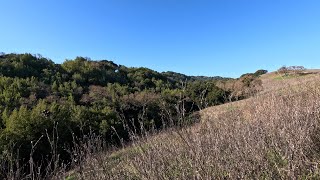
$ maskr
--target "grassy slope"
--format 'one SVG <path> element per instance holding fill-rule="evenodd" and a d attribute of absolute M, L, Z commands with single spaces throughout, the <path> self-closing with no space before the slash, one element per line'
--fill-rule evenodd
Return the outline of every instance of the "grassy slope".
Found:
<path fill-rule="evenodd" d="M 275 72 L 265 74 L 260 77 L 262 81 L 263 90 L 257 96 L 261 98 L 263 97 L 267 97 L 272 94 L 283 91 L 285 92 L 290 89 L 288 88 L 293 89 L 297 88 L 298 90 L 302 88 L 301 86 L 306 85 L 309 83 L 314 83 L 320 80 L 320 70 L 307 70 L 305 75 L 298 76 L 296 75 L 283 76 Z M 253 97 L 246 99 L 217 106 L 210 107 L 205 109 L 201 112 L 202 118 L 203 120 L 208 119 L 212 119 L 212 116 L 217 116 L 218 114 L 222 114 L 229 110 L 238 109 L 240 108 L 243 113 L 251 113 L 245 111 L 247 105 L 255 101 Z"/>
<path fill-rule="evenodd" d="M 320 115 L 320 76 L 317 70 L 312 70 L 313 73 L 297 77 L 282 77 L 275 73 L 268 73 L 261 77 L 264 89 L 258 96 L 244 100 L 207 108 L 201 111 L 201 122 L 191 127 L 183 129 L 173 129 L 151 136 L 145 136 L 124 149 L 111 153 L 107 157 L 104 153 L 90 155 L 72 172 L 70 177 L 90 179 L 207 179 L 215 178 L 220 179 L 249 179 L 253 178 L 266 179 L 319 178 L 319 157 L 318 150 L 320 146 L 318 135 Z M 78 173 L 80 168 L 84 173 Z"/>

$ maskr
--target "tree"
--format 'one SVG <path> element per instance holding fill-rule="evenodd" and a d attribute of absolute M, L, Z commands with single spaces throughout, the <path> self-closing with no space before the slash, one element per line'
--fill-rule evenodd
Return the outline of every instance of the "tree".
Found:
<path fill-rule="evenodd" d="M 277 70 L 277 72 L 286 76 L 288 75 L 289 71 L 289 69 L 285 66 L 283 66 Z"/>
<path fill-rule="evenodd" d="M 262 75 L 267 73 L 269 71 L 261 69 L 259 70 L 257 70 L 253 75 L 257 77 L 258 77 Z"/>

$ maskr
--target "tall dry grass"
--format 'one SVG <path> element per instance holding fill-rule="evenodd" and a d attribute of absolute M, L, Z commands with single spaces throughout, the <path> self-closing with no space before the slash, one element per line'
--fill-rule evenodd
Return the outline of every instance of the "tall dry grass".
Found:
<path fill-rule="evenodd" d="M 203 179 L 320 179 L 320 173 L 319 163 L 320 157 L 320 83 L 315 81 L 303 83 L 277 91 L 262 94 L 239 103 L 232 103 L 218 107 L 219 113 L 212 110 L 203 110 L 201 122 L 191 127 L 167 130 L 156 135 L 146 135 L 133 142 L 130 146 L 111 154 L 98 153 L 87 157 L 83 161 L 81 173 L 78 168 L 66 175 L 70 179 Z"/>

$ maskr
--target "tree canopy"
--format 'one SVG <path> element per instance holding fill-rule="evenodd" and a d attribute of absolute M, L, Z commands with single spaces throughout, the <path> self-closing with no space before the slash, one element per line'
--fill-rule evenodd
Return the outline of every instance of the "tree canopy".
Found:
<path fill-rule="evenodd" d="M 64 162 L 71 158 L 65 150 L 65 146 L 72 146 L 74 137 L 80 138 L 87 134 L 92 133 L 101 135 L 106 142 L 114 145 L 124 140 L 128 140 L 129 132 L 125 127 L 141 126 L 142 121 L 145 129 L 161 129 L 170 125 L 177 125 L 182 111 L 178 111 L 183 103 L 184 116 L 190 115 L 194 112 L 205 107 L 224 103 L 233 90 L 218 86 L 217 82 L 228 82 L 231 78 L 191 76 L 173 72 L 165 72 L 161 73 L 147 68 L 132 68 L 116 64 L 112 61 L 104 60 L 95 61 L 84 57 L 77 57 L 72 60 L 67 60 L 61 64 L 57 64 L 50 60 L 39 55 L 25 54 L 9 54 L 1 53 L 0 58 L 0 152 L 4 152 L 14 143 L 14 152 L 19 154 L 22 160 L 28 157 L 32 148 L 31 143 L 40 139 L 34 160 L 40 161 L 51 155 L 46 147 L 51 143 L 43 136 L 49 138 L 55 132 L 59 134 L 58 151 Z M 252 78 L 247 78 L 244 84 L 249 85 L 254 79 L 253 75 Z M 265 72 L 259 71 L 259 75 Z"/>

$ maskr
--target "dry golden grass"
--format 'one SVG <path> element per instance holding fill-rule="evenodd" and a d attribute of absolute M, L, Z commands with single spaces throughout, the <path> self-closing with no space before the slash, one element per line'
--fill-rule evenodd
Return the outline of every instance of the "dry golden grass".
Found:
<path fill-rule="evenodd" d="M 264 90 L 260 93 L 266 93 L 276 91 L 280 89 L 286 88 L 290 86 L 293 86 L 298 85 L 303 83 L 312 82 L 320 79 L 320 70 L 307 70 L 301 75 L 293 75 L 285 76 L 276 72 L 268 73 L 261 76 L 260 79 L 262 80 L 263 88 Z"/>
<path fill-rule="evenodd" d="M 208 108 L 201 112 L 201 122 L 189 127 L 178 129 L 169 129 L 162 133 L 141 137 L 131 145 L 121 150 L 108 155 L 101 153 L 88 156 L 82 163 L 82 174 L 79 169 L 72 172 L 68 178 L 83 179 L 320 179 L 320 123 L 320 83 L 318 74 L 312 74 L 284 79 L 278 79 L 275 73 L 262 76 L 264 91 L 256 96 L 245 100 Z"/>

